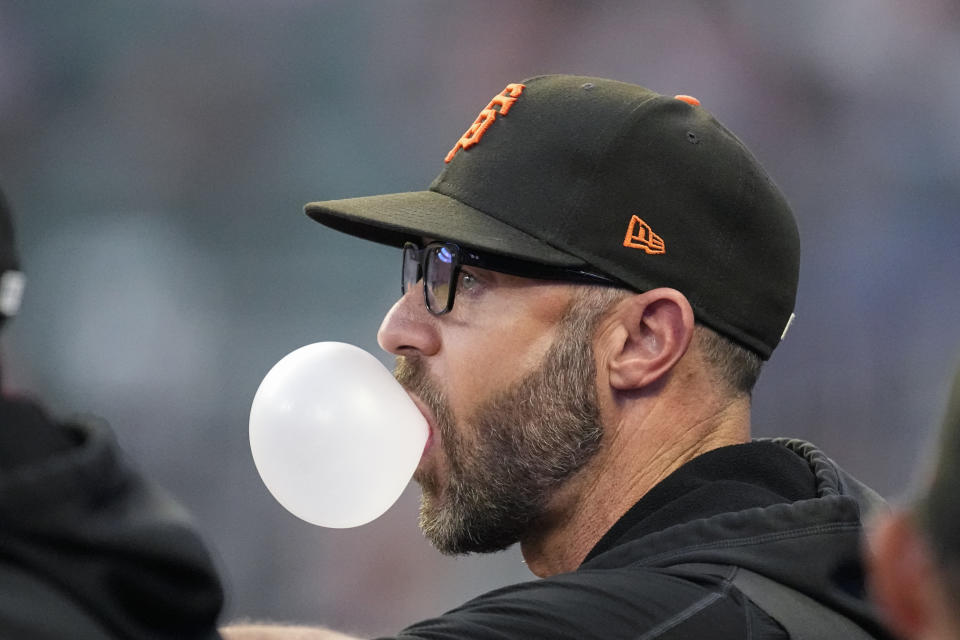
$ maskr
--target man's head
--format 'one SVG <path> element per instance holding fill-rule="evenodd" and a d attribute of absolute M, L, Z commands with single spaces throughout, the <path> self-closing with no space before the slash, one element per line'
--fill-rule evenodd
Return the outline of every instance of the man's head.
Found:
<path fill-rule="evenodd" d="M 15 241 L 12 214 L 8 203 L 2 191 L 0 191 L 0 328 L 6 320 L 16 314 L 19 308 L 24 281 L 19 269 L 19 259 Z"/>
<path fill-rule="evenodd" d="M 500 548 L 521 539 L 558 493 L 568 489 L 601 448 L 612 416 L 626 405 L 654 406 L 652 399 L 689 372 L 680 365 L 689 349 L 709 373 L 714 387 L 732 395 L 748 396 L 761 364 L 777 345 L 791 320 L 798 274 L 799 244 L 795 221 L 781 194 L 742 143 L 688 96 L 669 98 L 634 85 L 588 77 L 542 76 L 509 86 L 497 95 L 447 154 L 443 171 L 426 191 L 308 204 L 306 213 L 327 226 L 382 243 L 404 246 L 403 296 L 386 317 L 379 334 L 381 346 L 399 356 L 397 376 L 423 405 L 435 435 L 417 474 L 425 492 L 423 523 L 441 548 L 452 552 Z"/>
<path fill-rule="evenodd" d="M 937 458 L 932 474 L 921 495 L 911 507 L 898 509 L 880 519 L 872 532 L 868 561 L 874 594 L 894 630 L 909 640 L 960 640 L 960 506 L 956 497 L 960 491 L 960 370 L 955 377 L 946 415 L 940 434 Z"/>
<path fill-rule="evenodd" d="M 522 538 L 531 525 L 544 515 L 544 509 L 556 487 L 577 471 L 597 452 L 602 434 L 595 382 L 596 375 L 592 339 L 597 322 L 618 293 L 602 289 L 575 296 L 565 308 L 559 304 L 554 310 L 561 313 L 550 343 L 538 347 L 530 358 L 532 365 L 520 371 L 497 371 L 496 379 L 512 378 L 507 385 L 487 384 L 485 379 L 465 380 L 451 390 L 460 397 L 476 397 L 476 402 L 461 403 L 456 412 L 450 403 L 451 387 L 435 379 L 416 345 L 403 346 L 404 330 L 395 320 L 385 321 L 380 334 L 381 343 L 389 350 L 409 353 L 398 357 L 396 378 L 427 407 L 433 418 L 434 446 L 441 448 L 442 456 L 428 450 L 415 476 L 423 491 L 420 524 L 427 537 L 444 553 L 490 552 L 506 548 Z M 526 322 L 504 327 L 519 332 L 521 339 L 509 349 L 522 349 L 528 335 L 539 335 L 544 327 Z M 497 355 L 497 346 L 478 344 L 475 357 Z M 470 348 L 469 342 L 459 340 L 454 349 Z M 487 388 L 474 391 L 476 383 Z"/>

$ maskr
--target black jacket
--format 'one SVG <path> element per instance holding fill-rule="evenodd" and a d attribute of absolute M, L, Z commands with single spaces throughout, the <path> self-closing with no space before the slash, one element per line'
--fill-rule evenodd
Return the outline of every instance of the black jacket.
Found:
<path fill-rule="evenodd" d="M 576 571 L 495 590 L 441 616 L 411 626 L 396 637 L 407 639 L 521 639 L 579 640 L 728 639 L 779 640 L 789 637 L 783 627 L 735 586 L 736 572 L 754 573 L 806 595 L 874 638 L 887 638 L 865 596 L 860 554 L 862 523 L 867 511 L 885 507 L 881 498 L 845 473 L 813 445 L 795 440 L 762 440 L 718 449 L 692 460 L 656 486 L 611 528 Z"/>
<path fill-rule="evenodd" d="M 223 600 L 222 589 L 208 555 L 183 509 L 126 465 L 107 426 L 95 423 L 55 424 L 33 403 L 0 399 L 0 638 L 7 640 L 217 639 L 216 623 Z"/>

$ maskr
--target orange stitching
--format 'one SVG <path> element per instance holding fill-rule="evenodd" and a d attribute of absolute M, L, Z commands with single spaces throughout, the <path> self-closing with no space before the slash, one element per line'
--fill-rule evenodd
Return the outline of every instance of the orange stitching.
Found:
<path fill-rule="evenodd" d="M 633 215 L 628 228 L 623 244 L 624 247 L 641 249 L 648 254 L 655 255 L 665 253 L 665 244 L 662 238 L 653 232 L 649 225 L 636 215 Z"/>
<path fill-rule="evenodd" d="M 525 87 L 523 84 L 511 83 L 504 90 L 494 97 L 480 113 L 475 121 L 461 137 L 445 157 L 445 162 L 449 163 L 459 149 L 467 149 L 478 143 L 480 139 L 493 123 L 498 112 L 502 117 L 506 115 Z"/>

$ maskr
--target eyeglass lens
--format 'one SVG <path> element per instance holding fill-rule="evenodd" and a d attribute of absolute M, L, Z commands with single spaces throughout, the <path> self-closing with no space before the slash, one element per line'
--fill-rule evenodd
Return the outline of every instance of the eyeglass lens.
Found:
<path fill-rule="evenodd" d="M 426 296 L 428 309 L 436 314 L 444 313 L 449 309 L 455 284 L 453 280 L 454 272 L 457 265 L 457 258 L 454 248 L 447 245 L 437 245 L 426 247 L 427 255 L 425 263 L 425 274 Z"/>
<path fill-rule="evenodd" d="M 458 248 L 452 245 L 438 244 L 429 245 L 422 250 L 411 242 L 403 246 L 402 261 L 402 293 L 405 294 L 423 278 L 425 302 L 429 312 L 439 315 L 450 311 L 455 285 L 454 280 L 459 263 Z"/>

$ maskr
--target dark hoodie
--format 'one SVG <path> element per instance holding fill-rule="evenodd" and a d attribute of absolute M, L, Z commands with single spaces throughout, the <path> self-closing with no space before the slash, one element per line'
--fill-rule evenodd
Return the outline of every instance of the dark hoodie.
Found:
<path fill-rule="evenodd" d="M 7 640 L 217 639 L 216 622 L 224 597 L 207 552 L 182 508 L 126 465 L 107 426 L 96 423 L 56 424 L 31 402 L 1 398 L 0 403 L 0 638 Z"/>
<path fill-rule="evenodd" d="M 763 440 L 716 449 L 690 461 L 657 485 L 610 529 L 575 572 L 495 590 L 439 617 L 413 625 L 396 636 L 405 639 L 521 639 L 579 640 L 728 639 L 779 640 L 789 637 L 783 627 L 736 588 L 732 578 L 741 567 L 806 595 L 877 639 L 887 638 L 865 596 L 860 554 L 863 520 L 871 510 L 885 508 L 882 498 L 844 472 L 814 446 L 799 440 Z M 692 564 L 710 563 L 717 571 Z"/>

